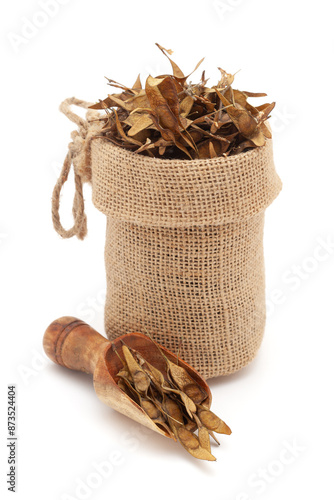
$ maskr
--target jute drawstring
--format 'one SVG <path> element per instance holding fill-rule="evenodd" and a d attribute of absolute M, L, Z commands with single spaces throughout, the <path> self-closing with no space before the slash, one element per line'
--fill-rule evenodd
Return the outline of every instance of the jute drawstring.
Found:
<path fill-rule="evenodd" d="M 60 111 L 78 126 L 78 130 L 73 131 L 71 134 L 72 141 L 68 146 L 68 151 L 59 177 L 53 191 L 52 200 L 52 218 L 54 227 L 58 234 L 64 238 L 69 238 L 75 235 L 82 240 L 87 235 L 87 221 L 84 209 L 83 182 L 91 182 L 91 168 L 90 147 L 91 139 L 98 134 L 102 126 L 98 119 L 99 113 L 93 110 L 89 110 L 86 115 L 86 119 L 82 118 L 71 111 L 70 106 L 73 104 L 86 109 L 92 104 L 73 97 L 63 101 L 60 106 Z M 72 165 L 73 163 L 75 186 L 75 192 L 72 210 L 74 222 L 73 227 L 67 230 L 63 227 L 60 221 L 59 209 L 60 205 L 60 194 L 63 186 L 67 180 Z"/>

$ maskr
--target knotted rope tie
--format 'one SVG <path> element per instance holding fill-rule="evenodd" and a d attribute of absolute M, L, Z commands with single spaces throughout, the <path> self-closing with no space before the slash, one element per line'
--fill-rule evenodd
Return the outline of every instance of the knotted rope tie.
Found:
<path fill-rule="evenodd" d="M 78 130 L 71 133 L 72 142 L 69 144 L 68 149 L 60 175 L 54 188 L 52 198 L 52 219 L 54 227 L 58 234 L 64 238 L 69 238 L 75 235 L 80 239 L 84 239 L 87 233 L 87 218 L 84 210 L 83 183 L 91 181 L 90 148 L 91 139 L 100 131 L 101 125 L 99 121 L 89 121 L 99 117 L 99 113 L 90 109 L 86 116 L 86 120 L 72 112 L 70 108 L 73 104 L 86 109 L 92 104 L 72 97 L 67 99 L 61 103 L 60 110 L 72 121 L 78 126 Z M 72 209 L 74 223 L 71 229 L 66 230 L 63 226 L 60 221 L 59 209 L 60 205 L 60 194 L 63 186 L 67 180 L 72 164 L 74 169 L 75 192 Z"/>

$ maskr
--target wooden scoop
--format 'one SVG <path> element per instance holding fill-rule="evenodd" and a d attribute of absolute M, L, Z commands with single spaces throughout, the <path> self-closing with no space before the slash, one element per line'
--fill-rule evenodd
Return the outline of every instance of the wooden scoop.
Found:
<path fill-rule="evenodd" d="M 166 376 L 166 362 L 156 346 L 148 336 L 140 333 L 131 333 L 118 337 L 112 343 L 83 321 L 73 317 L 63 317 L 51 323 L 44 334 L 43 343 L 44 350 L 50 359 L 56 363 L 67 368 L 93 374 L 94 387 L 97 395 L 103 403 L 164 436 L 171 437 L 165 430 L 154 423 L 139 405 L 117 386 L 118 379 L 117 374 L 123 366 L 120 357 L 124 359 L 122 351 L 122 341 L 131 348 L 135 349 L 150 363 L 157 368 Z M 208 409 L 211 405 L 212 395 L 208 385 L 197 371 L 164 347 L 159 346 L 167 358 L 185 368 L 191 376 L 208 394 L 205 404 Z"/>

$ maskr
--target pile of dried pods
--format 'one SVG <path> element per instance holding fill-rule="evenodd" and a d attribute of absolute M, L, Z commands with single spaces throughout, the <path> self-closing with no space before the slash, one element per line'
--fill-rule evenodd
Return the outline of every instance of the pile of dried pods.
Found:
<path fill-rule="evenodd" d="M 271 137 L 270 131 L 265 123 L 276 103 L 265 104 L 255 107 L 248 103 L 248 97 L 264 97 L 266 93 L 254 93 L 232 89 L 234 76 L 219 68 L 221 77 L 216 86 L 208 87 L 204 70 L 200 82 L 196 84 L 186 82 L 192 73 L 186 76 L 169 56 L 173 52 L 156 44 L 172 64 L 173 75 L 148 76 L 143 90 L 139 76 L 131 89 L 108 78 L 109 85 L 121 89 L 121 93 L 110 94 L 107 98 L 93 105 L 92 109 L 105 109 L 106 115 L 101 135 L 115 144 L 134 152 L 156 157 L 172 159 L 176 158 L 183 159 L 210 158 L 233 155 L 264 145 L 266 139 Z M 202 58 L 193 72 L 197 69 L 203 60 Z"/>
<path fill-rule="evenodd" d="M 167 378 L 160 370 L 153 366 L 136 350 L 127 346 L 123 343 L 122 349 L 124 358 L 123 360 L 118 353 L 124 367 L 118 372 L 118 386 L 143 409 L 152 421 L 166 431 L 174 440 L 178 440 L 183 447 L 195 458 L 212 461 L 217 459 L 211 454 L 210 435 L 219 444 L 213 432 L 224 434 L 231 434 L 231 430 L 220 418 L 210 411 L 206 402 L 208 395 L 203 388 L 199 386 L 184 368 L 170 361 L 156 345 L 165 361 Z M 198 435 L 194 434 L 198 429 Z"/>

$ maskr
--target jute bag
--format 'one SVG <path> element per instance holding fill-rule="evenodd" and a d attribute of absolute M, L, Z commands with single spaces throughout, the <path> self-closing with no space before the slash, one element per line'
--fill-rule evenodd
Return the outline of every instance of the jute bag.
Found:
<path fill-rule="evenodd" d="M 267 140 L 266 145 L 235 156 L 203 160 L 171 160 L 151 158 L 129 152 L 98 136 L 98 121 L 79 123 L 80 146 L 71 145 L 66 162 L 65 174 L 73 160 L 77 187 L 73 211 L 75 223 L 69 235 L 60 225 L 58 212 L 60 190 L 63 183 L 62 175 L 55 189 L 53 209 L 55 227 L 65 238 L 74 234 L 82 238 L 86 231 L 81 182 L 87 180 L 92 183 L 93 204 L 107 216 L 105 259 L 107 278 L 107 292 L 105 308 L 105 329 L 110 340 L 128 332 L 150 332 L 157 341 L 175 353 L 181 347 L 181 357 L 207 378 L 233 373 L 248 364 L 255 356 L 260 346 L 265 327 L 265 282 L 263 248 L 264 211 L 281 191 L 281 183 L 274 166 L 271 140 Z M 68 100 L 63 111 L 72 119 L 68 106 L 72 103 L 83 105 L 81 101 Z"/>

